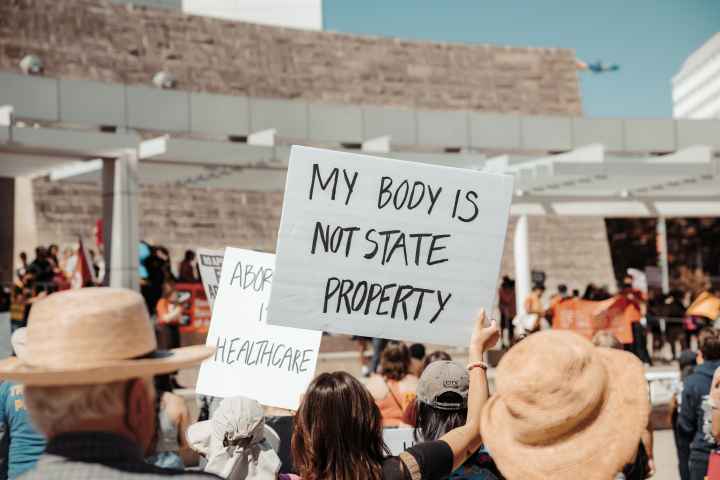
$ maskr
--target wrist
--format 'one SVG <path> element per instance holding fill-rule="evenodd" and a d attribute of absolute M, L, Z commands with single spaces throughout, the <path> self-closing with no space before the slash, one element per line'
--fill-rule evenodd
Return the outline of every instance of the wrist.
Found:
<path fill-rule="evenodd" d="M 474 347 L 470 347 L 468 354 L 468 358 L 470 363 L 475 363 L 480 362 L 483 360 L 484 354 L 484 350 L 479 348 Z"/>

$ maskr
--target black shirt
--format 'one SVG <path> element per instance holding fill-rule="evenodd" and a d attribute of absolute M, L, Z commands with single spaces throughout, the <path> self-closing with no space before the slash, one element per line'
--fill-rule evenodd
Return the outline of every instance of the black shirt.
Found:
<path fill-rule="evenodd" d="M 280 440 L 280 445 L 277 453 L 282 463 L 281 468 L 279 473 L 296 473 L 292 460 L 291 449 L 291 440 L 294 428 L 294 417 L 289 415 L 284 416 L 272 416 L 266 417 L 265 421 L 266 425 L 270 427 L 277 433 Z"/>
<path fill-rule="evenodd" d="M 439 480 L 451 474 L 453 469 L 453 454 L 452 450 L 448 444 L 441 440 L 436 441 L 418 443 L 406 450 L 416 461 L 420 471 L 420 480 Z M 403 464 L 402 460 L 398 457 L 390 457 L 383 462 L 383 480 L 414 480 L 408 470 Z"/>

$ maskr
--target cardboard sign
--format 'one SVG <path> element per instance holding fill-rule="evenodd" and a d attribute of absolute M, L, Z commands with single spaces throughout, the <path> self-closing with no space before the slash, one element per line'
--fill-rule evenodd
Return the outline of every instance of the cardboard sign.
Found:
<path fill-rule="evenodd" d="M 211 309 L 212 309 L 217 292 L 220 279 L 224 252 L 221 250 L 214 250 L 202 248 L 197 248 L 198 266 L 204 290 Z"/>
<path fill-rule="evenodd" d="M 472 330 L 474 318 L 480 306 L 492 311 L 512 195 L 513 177 L 318 149 L 292 146 L 277 251 L 277 266 L 268 321 L 272 324 L 315 329 L 339 333 L 449 345 L 466 345 Z"/>
<path fill-rule="evenodd" d="M 274 275 L 274 255 L 228 247 L 225 252 L 219 285 L 206 344 L 216 347 L 216 354 L 202 364 L 196 389 L 199 394 L 221 397 L 242 395 L 255 399 L 265 405 L 294 410 L 298 409 L 300 399 L 314 375 L 321 338 L 321 332 L 267 325 L 266 312 Z"/>
<path fill-rule="evenodd" d="M 414 445 L 416 442 L 414 438 L 414 428 L 403 427 L 405 428 L 385 428 L 383 431 L 383 439 L 385 443 L 391 451 L 391 455 L 396 456 Z"/>

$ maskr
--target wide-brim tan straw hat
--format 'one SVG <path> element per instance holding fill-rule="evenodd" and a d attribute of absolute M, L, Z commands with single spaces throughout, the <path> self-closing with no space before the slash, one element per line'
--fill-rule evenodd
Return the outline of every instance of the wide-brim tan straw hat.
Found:
<path fill-rule="evenodd" d="M 484 443 L 504 476 L 510 480 L 559 479 L 607 480 L 614 478 L 635 457 L 643 430 L 647 427 L 650 403 L 643 365 L 634 355 L 618 350 L 595 347 L 586 339 L 570 331 L 545 331 L 530 336 L 512 348 L 502 359 L 497 370 L 495 395 L 487 402 L 482 413 L 482 435 Z"/>
<path fill-rule="evenodd" d="M 11 380 L 27 385 L 54 386 L 104 383 L 168 373 L 198 364 L 213 354 L 215 348 L 199 345 L 164 351 L 158 350 L 153 326 L 150 321 L 142 296 L 132 290 L 107 288 L 86 288 L 55 293 L 33 305 L 28 320 L 24 352 L 18 357 L 11 357 L 0 361 L 0 379 Z"/>

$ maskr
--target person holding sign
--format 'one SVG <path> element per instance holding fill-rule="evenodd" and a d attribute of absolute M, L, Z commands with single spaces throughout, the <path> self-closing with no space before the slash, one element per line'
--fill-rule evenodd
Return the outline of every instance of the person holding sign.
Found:
<path fill-rule="evenodd" d="M 432 441 L 442 437 L 445 433 L 466 423 L 468 411 L 467 406 L 469 387 L 469 375 L 467 369 L 454 361 L 435 361 L 427 367 L 422 374 L 417 389 L 417 398 L 414 405 L 415 415 L 415 422 L 414 437 L 415 441 Z M 480 448 L 458 469 L 448 479 L 483 480 L 498 480 L 503 478 L 485 448 Z"/>
<path fill-rule="evenodd" d="M 381 413 L 369 392 L 352 376 L 344 372 L 325 373 L 319 376 L 310 384 L 298 411 L 292 445 L 294 464 L 303 479 L 322 479 L 353 480 L 359 478 L 377 480 L 432 480 L 446 477 L 467 460 L 469 454 L 475 452 L 482 442 L 480 431 L 480 413 L 489 396 L 483 353 L 499 341 L 499 331 L 495 322 L 485 328 L 485 314 L 482 309 L 477 317 L 469 347 L 469 366 L 468 415 L 465 424 L 448 432 L 438 440 L 416 444 L 396 457 L 390 456 L 383 440 Z"/>

